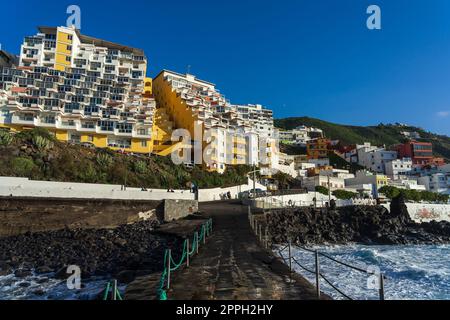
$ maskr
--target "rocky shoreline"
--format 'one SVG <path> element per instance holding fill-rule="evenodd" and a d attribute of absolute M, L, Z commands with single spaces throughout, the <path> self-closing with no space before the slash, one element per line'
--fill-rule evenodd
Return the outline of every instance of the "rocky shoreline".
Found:
<path fill-rule="evenodd" d="M 400 197 L 392 201 L 390 211 L 382 206 L 353 206 L 349 207 L 316 209 L 312 208 L 289 208 L 272 210 L 266 217 L 266 221 L 273 243 L 285 243 L 290 240 L 300 244 L 316 245 L 325 244 L 346 244 L 350 243 L 391 245 L 396 244 L 433 244 L 450 243 L 450 222 L 443 221 L 439 222 L 416 223 L 410 218 L 403 198 Z"/>
<path fill-rule="evenodd" d="M 164 251 L 167 247 L 179 248 L 183 238 L 173 235 L 156 232 L 160 226 L 158 220 L 152 219 L 131 224 L 123 225 L 113 229 L 65 229 L 54 231 L 30 233 L 0 239 L 0 276 L 6 276 L 12 274 L 17 278 L 25 278 L 38 274 L 50 274 L 54 277 L 63 280 L 70 275 L 66 273 L 68 265 L 76 265 L 80 267 L 82 280 L 94 277 L 116 278 L 120 284 L 126 284 L 130 282 L 137 276 L 159 271 L 162 267 Z"/>

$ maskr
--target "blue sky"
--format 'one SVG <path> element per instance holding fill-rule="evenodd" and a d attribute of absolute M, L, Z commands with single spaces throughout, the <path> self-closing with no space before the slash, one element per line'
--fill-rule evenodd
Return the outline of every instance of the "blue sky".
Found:
<path fill-rule="evenodd" d="M 135 0 L 131 1 L 43 1 L 17 0 L 2 3 L 2 18 L 0 22 L 0 41 L 3 49 L 17 53 L 24 36 L 34 34 L 38 25 L 66 25 L 66 7 L 71 4 L 79 5 L 82 13 L 81 33 L 144 49 L 149 60 L 149 75 L 154 76 L 163 68 L 185 73 L 191 64 L 191 72 L 200 78 L 216 83 L 218 88 L 234 103 L 260 103 L 274 110 L 276 117 L 309 116 L 344 124 L 367 125 L 392 122 L 402 122 L 417 125 L 431 131 L 450 135 L 450 0 L 370 0 L 294 0 L 290 1 L 240 0 L 214 1 L 210 0 L 172 1 Z M 371 31 L 366 28 L 366 8 L 373 3 L 379 5 L 382 13 L 382 30 Z"/>

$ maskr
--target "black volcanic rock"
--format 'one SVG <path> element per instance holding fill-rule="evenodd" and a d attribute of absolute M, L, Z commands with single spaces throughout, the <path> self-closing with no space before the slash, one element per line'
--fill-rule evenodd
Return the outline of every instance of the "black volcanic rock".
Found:
<path fill-rule="evenodd" d="M 427 223 L 416 223 L 410 218 L 403 197 L 392 200 L 390 212 L 384 206 L 351 206 L 334 209 L 294 208 L 276 209 L 266 216 L 270 235 L 274 243 L 285 243 L 290 239 L 301 244 L 343 244 L 351 242 L 369 244 L 416 244 L 425 243 L 430 244 L 450 242 L 450 223 L 445 221 L 439 222 L 434 221 Z"/>
<path fill-rule="evenodd" d="M 46 232 L 30 233 L 0 239 L 0 272 L 7 274 L 14 272 L 17 277 L 25 277 L 31 275 L 33 269 L 37 274 L 55 272 L 54 278 L 65 279 L 71 275 L 66 272 L 69 265 L 78 265 L 81 270 L 81 277 L 85 279 L 93 275 L 119 277 L 119 282 L 130 282 L 134 276 L 136 270 L 144 269 L 155 272 L 161 269 L 165 248 L 169 246 L 179 247 L 182 240 L 175 237 L 152 232 L 159 223 L 155 220 L 149 220 L 121 226 L 114 229 L 64 229 Z"/>

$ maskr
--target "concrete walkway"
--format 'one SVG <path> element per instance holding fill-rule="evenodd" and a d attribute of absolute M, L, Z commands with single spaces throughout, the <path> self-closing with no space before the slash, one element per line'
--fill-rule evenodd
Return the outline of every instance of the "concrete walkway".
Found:
<path fill-rule="evenodd" d="M 288 267 L 258 244 L 257 240 L 251 229 L 248 221 L 246 208 L 235 201 L 220 201 L 222 202 L 200 203 L 200 211 L 213 218 L 213 233 L 207 240 L 206 245 L 202 246 L 198 255 L 193 257 L 190 266 L 174 273 L 172 277 L 171 289 L 167 292 L 169 299 L 182 300 L 236 300 L 259 299 L 275 300 L 280 299 L 316 299 L 315 288 L 301 276 L 294 274 L 290 282 Z"/>

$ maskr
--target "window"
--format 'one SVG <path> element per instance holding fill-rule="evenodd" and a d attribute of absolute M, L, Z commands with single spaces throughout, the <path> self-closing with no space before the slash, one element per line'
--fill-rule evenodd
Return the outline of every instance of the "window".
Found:
<path fill-rule="evenodd" d="M 66 61 L 69 62 L 71 61 L 71 57 L 70 56 L 66 56 Z"/>
<path fill-rule="evenodd" d="M 93 122 L 83 122 L 82 124 L 82 128 L 87 129 L 95 129 L 95 123 Z"/>
<path fill-rule="evenodd" d="M 72 46 L 71 45 L 67 45 L 67 49 L 68 51 L 72 51 Z"/>
<path fill-rule="evenodd" d="M 93 142 L 94 138 L 93 140 L 93 136 L 89 135 L 87 137 L 87 141 L 89 142 Z"/>
<path fill-rule="evenodd" d="M 68 35 L 67 38 L 68 40 L 72 40 L 73 39 L 73 35 Z"/>
<path fill-rule="evenodd" d="M 99 121 L 99 125 L 102 131 L 113 131 L 114 129 L 114 122 L 110 121 Z"/>
<path fill-rule="evenodd" d="M 118 123 L 116 127 L 120 133 L 131 133 L 132 131 L 132 124 L 124 123 Z"/>
<path fill-rule="evenodd" d="M 141 141 L 141 147 L 147 147 L 147 142 L 148 141 L 145 140 Z"/>

